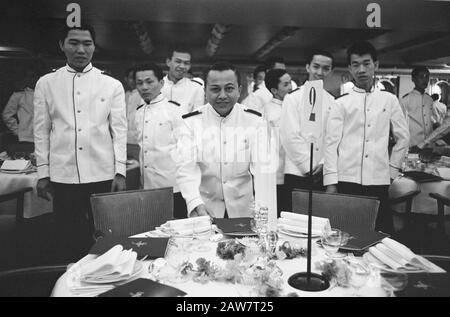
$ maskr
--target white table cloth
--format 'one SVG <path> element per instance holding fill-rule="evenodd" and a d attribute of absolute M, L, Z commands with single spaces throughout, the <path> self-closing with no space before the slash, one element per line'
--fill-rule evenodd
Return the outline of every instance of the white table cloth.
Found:
<path fill-rule="evenodd" d="M 160 282 L 177 288 L 187 293 L 187 297 L 244 297 L 255 296 L 252 286 L 248 285 L 213 281 L 203 284 L 195 282 L 191 280 L 181 283 L 171 283 L 166 280 L 161 280 Z M 320 292 L 310 292 L 300 291 L 290 286 L 287 282 L 288 278 L 294 273 L 306 271 L 307 261 L 306 257 L 287 260 L 277 260 L 277 264 L 283 272 L 283 294 L 285 295 L 291 292 L 297 293 L 300 297 L 311 296 L 335 297 L 350 296 L 355 294 L 354 288 L 333 287 Z M 378 275 L 372 274 L 364 287 L 363 286 L 357 293 L 363 296 L 386 296 L 386 292 L 380 286 L 380 280 Z M 219 265 L 225 261 L 220 259 L 216 255 L 217 242 L 209 242 L 210 250 L 203 252 L 190 252 L 190 260 L 195 266 L 195 260 L 201 256 Z M 69 280 L 67 272 L 61 276 L 55 285 L 52 294 L 55 297 L 69 297 L 74 296 L 69 289 Z M 321 273 L 315 267 L 315 262 L 325 259 L 326 257 L 324 250 L 313 243 L 312 270 L 314 272 Z M 139 277 L 153 279 L 152 275 L 148 273 L 148 267 L 151 261 L 145 261 L 145 268 Z M 295 241 L 306 245 L 306 240 L 288 237 L 281 235 L 279 242 L 287 240 Z"/>

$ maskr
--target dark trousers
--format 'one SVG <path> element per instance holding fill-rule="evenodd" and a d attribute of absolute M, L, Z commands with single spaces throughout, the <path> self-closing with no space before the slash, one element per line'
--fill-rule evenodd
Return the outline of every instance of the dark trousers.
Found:
<path fill-rule="evenodd" d="M 94 242 L 93 238 L 94 226 L 90 201 L 90 196 L 95 193 L 101 193 L 110 192 L 112 181 L 99 182 L 83 184 L 72 184 L 52 183 L 54 190 L 53 209 L 57 227 L 55 241 L 58 251 L 63 253 L 76 261 L 87 253 Z"/>
<path fill-rule="evenodd" d="M 285 196 L 284 203 L 284 209 L 288 211 L 292 211 L 292 190 L 297 189 L 309 190 L 311 187 L 311 181 L 309 177 L 303 177 L 295 175 L 289 174 L 285 174 L 284 191 L 285 191 L 284 198 Z M 317 173 L 319 174 L 313 176 L 313 183 L 312 190 L 317 191 L 325 191 L 325 187 L 323 185 L 323 178 L 322 173 Z"/>
<path fill-rule="evenodd" d="M 174 218 L 176 219 L 180 219 L 187 218 L 187 213 L 188 213 L 186 204 L 185 200 L 180 192 L 176 193 L 174 193 Z"/>
<path fill-rule="evenodd" d="M 390 234 L 394 234 L 393 220 L 391 211 L 389 205 L 389 195 L 388 191 L 389 189 L 389 185 L 385 185 L 365 186 L 359 184 L 346 182 L 338 182 L 338 192 L 343 194 L 358 195 L 366 196 L 375 197 L 380 200 L 380 205 L 379 210 L 376 221 L 376 230 L 386 233 Z"/>

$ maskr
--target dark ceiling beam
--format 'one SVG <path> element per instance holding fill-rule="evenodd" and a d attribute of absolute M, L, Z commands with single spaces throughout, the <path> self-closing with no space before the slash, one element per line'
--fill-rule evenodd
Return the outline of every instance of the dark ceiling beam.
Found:
<path fill-rule="evenodd" d="M 449 56 L 450 48 L 450 35 L 448 36 L 436 41 L 429 42 L 425 45 L 418 46 L 413 48 L 414 49 L 409 48 L 408 51 L 401 54 L 402 59 L 404 60 L 406 64 L 411 65 L 422 62 L 441 58 Z"/>
<path fill-rule="evenodd" d="M 427 46 L 437 41 L 450 38 L 450 32 L 440 33 L 434 32 L 430 32 L 417 37 L 408 41 L 403 42 L 390 46 L 382 48 L 378 50 L 379 55 L 410 49 L 413 47 Z"/>
<path fill-rule="evenodd" d="M 253 54 L 256 59 L 259 60 L 263 59 L 265 56 L 278 46 L 288 39 L 295 35 L 298 30 L 300 30 L 300 28 L 296 27 L 284 27 L 267 42 L 259 49 Z"/>

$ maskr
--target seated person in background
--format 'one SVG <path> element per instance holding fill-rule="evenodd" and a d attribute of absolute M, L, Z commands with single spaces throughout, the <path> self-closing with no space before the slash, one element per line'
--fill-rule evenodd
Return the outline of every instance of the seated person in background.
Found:
<path fill-rule="evenodd" d="M 429 71 L 426 67 L 418 66 L 413 69 L 411 75 L 415 86 L 413 90 L 402 97 L 400 101 L 402 107 L 405 115 L 407 116 L 410 136 L 410 141 L 409 148 L 417 145 L 421 142 L 432 132 L 433 128 L 432 115 L 433 117 L 433 99 L 425 91 L 429 82 Z"/>
<path fill-rule="evenodd" d="M 350 93 L 337 97 L 331 109 L 326 130 L 324 162 L 324 183 L 329 193 L 340 193 L 357 195 L 374 196 L 380 200 L 380 207 L 377 219 L 376 229 L 389 233 L 393 233 L 393 222 L 388 203 L 388 189 L 392 181 L 397 175 L 409 144 L 409 135 L 406 119 L 396 96 L 388 92 L 377 89 L 373 86 L 375 72 L 378 68 L 377 52 L 373 46 L 367 42 L 353 44 L 347 51 L 349 70 L 355 81 L 355 86 Z M 389 159 L 388 150 L 389 132 L 391 128 L 396 141 Z"/>
<path fill-rule="evenodd" d="M 183 124 L 179 107 L 172 102 L 167 100 L 161 93 L 161 88 L 164 86 L 162 69 L 155 64 L 147 63 L 136 67 L 135 75 L 136 87 L 141 97 L 141 103 L 137 108 L 135 118 L 135 124 L 140 147 L 141 186 L 145 189 L 152 189 L 168 187 L 174 187 L 174 214 L 175 218 L 186 218 L 187 214 L 185 202 L 178 190 L 175 180 L 176 172 L 176 168 L 173 156 L 176 149 L 176 137 L 175 132 L 179 126 Z"/>
<path fill-rule="evenodd" d="M 6 126 L 17 138 L 20 143 L 25 146 L 28 147 L 27 152 L 33 152 L 34 150 L 33 122 L 34 112 L 34 107 L 33 103 L 34 91 L 37 79 L 34 71 L 28 70 L 25 74 L 23 90 L 13 93 L 3 111 L 3 120 Z"/>
<path fill-rule="evenodd" d="M 256 142 L 265 142 L 262 138 L 257 138 L 257 133 L 267 131 L 267 127 L 260 114 L 237 103 L 240 93 L 240 77 L 234 66 L 228 63 L 222 62 L 211 66 L 206 75 L 206 92 L 207 104 L 188 114 L 183 115 L 185 125 L 179 135 L 178 144 L 179 156 L 177 160 L 177 183 L 186 202 L 190 217 L 207 215 L 218 218 L 250 217 L 252 213 L 252 204 L 254 200 L 252 171 L 257 161 L 257 150 L 259 146 Z"/>
<path fill-rule="evenodd" d="M 430 95 L 433 100 L 433 113 L 432 118 L 433 128 L 437 128 L 443 122 L 447 112 L 447 106 L 443 103 L 439 101 L 439 94 L 434 94 Z"/>
<path fill-rule="evenodd" d="M 278 159 L 277 180 L 277 202 L 278 216 L 282 210 L 288 210 L 283 206 L 287 198 L 284 194 L 284 178 L 285 156 L 285 152 L 283 147 L 280 142 L 280 120 L 281 116 L 283 99 L 292 89 L 290 76 L 284 69 L 273 69 L 266 74 L 265 81 L 267 89 L 272 93 L 273 97 L 271 101 L 264 106 L 264 111 L 263 116 L 268 123 L 270 128 L 270 133 L 269 140 L 272 140 L 272 134 L 277 144 Z"/>

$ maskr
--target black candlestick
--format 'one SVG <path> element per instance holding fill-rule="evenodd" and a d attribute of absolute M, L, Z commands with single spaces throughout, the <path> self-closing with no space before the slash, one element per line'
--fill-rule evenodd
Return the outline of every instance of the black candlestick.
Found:
<path fill-rule="evenodd" d="M 288 284 L 295 288 L 305 291 L 321 291 L 327 289 L 329 286 L 329 282 L 324 276 L 315 273 L 311 273 L 311 243 L 312 239 L 311 235 L 312 229 L 312 202 L 313 180 L 313 155 L 314 145 L 315 144 L 311 143 L 310 152 L 310 187 L 309 191 L 308 214 L 308 225 L 307 258 L 307 271 L 293 274 L 288 280 Z"/>

